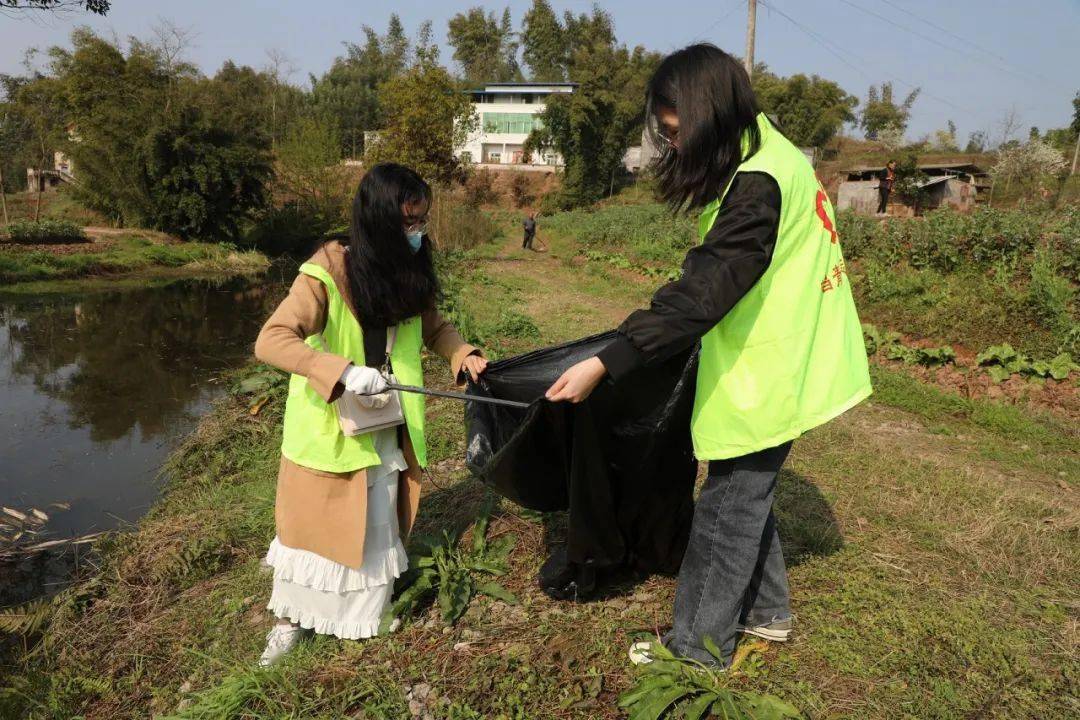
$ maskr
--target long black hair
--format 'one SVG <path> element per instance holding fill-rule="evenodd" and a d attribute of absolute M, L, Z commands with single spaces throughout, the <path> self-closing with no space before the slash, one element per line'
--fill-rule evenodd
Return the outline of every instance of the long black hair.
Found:
<path fill-rule="evenodd" d="M 655 147 L 661 149 L 655 168 L 661 195 L 674 209 L 702 207 L 715 199 L 744 159 L 757 152 L 760 146 L 760 133 L 757 125 L 758 105 L 746 71 L 736 59 L 713 45 L 704 43 L 688 46 L 666 57 L 651 77 L 646 90 L 646 120 Z M 656 112 L 661 106 L 675 109 L 679 122 L 678 137 L 679 147 L 676 151 L 659 134 Z M 745 158 L 741 147 L 744 134 L 749 142 Z"/>
<path fill-rule="evenodd" d="M 432 200 L 431 188 L 414 170 L 398 164 L 386 163 L 373 166 L 363 177 L 353 201 L 347 266 L 351 295 L 355 310 L 361 323 L 370 327 L 387 327 L 434 308 L 438 300 L 440 289 L 433 264 L 430 239 L 425 235 L 419 252 L 413 253 L 408 245 L 403 221 L 402 204 Z"/>

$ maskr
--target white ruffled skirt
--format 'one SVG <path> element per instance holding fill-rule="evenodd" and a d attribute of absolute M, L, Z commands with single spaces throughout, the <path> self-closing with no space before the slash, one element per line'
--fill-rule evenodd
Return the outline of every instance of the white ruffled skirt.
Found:
<path fill-rule="evenodd" d="M 398 445 L 396 427 L 374 433 L 373 440 L 382 464 L 367 469 L 368 494 L 363 564 L 358 570 L 335 562 L 312 552 L 285 546 L 275 537 L 268 550 L 266 561 L 273 569 L 273 590 L 267 607 L 280 619 L 287 619 L 317 633 L 333 635 L 345 639 L 362 639 L 376 635 L 383 610 L 391 599 L 394 582 L 408 567 L 407 556 L 400 538 L 397 510 L 398 473 L 408 467 Z"/>

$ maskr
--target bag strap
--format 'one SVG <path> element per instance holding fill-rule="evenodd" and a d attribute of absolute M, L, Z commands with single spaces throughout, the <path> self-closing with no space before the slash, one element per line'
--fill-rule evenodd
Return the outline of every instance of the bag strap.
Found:
<path fill-rule="evenodd" d="M 398 326 L 386 327 L 386 341 L 385 357 L 382 369 L 385 375 L 389 375 L 392 371 L 391 358 L 392 351 L 396 341 L 396 337 Z"/>

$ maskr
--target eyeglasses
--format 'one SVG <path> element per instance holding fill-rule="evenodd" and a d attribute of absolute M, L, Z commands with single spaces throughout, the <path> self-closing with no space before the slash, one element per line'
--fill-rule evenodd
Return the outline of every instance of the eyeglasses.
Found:
<path fill-rule="evenodd" d="M 662 127 L 657 127 L 657 137 L 669 147 L 677 149 L 677 145 L 679 134 L 678 128 L 670 129 Z"/>
<path fill-rule="evenodd" d="M 428 218 L 426 217 L 412 223 L 408 222 L 409 218 L 405 218 L 405 231 L 408 233 L 420 232 L 422 234 L 426 234 L 428 227 Z"/>

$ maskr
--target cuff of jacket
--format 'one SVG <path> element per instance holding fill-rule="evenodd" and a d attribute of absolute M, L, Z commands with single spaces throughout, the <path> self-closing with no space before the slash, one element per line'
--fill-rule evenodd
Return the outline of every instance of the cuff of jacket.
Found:
<path fill-rule="evenodd" d="M 644 365 L 644 358 L 630 340 L 623 335 L 619 334 L 616 339 L 597 354 L 613 382 L 617 382 L 640 367 Z"/>
<path fill-rule="evenodd" d="M 453 376 L 457 385 L 464 385 L 466 381 L 466 372 L 462 365 L 466 358 L 473 355 L 484 356 L 480 349 L 468 344 L 464 344 L 455 351 L 450 359 L 450 363 Z"/>
<path fill-rule="evenodd" d="M 344 387 L 339 384 L 339 380 L 350 362 L 347 358 L 329 353 L 319 353 L 313 360 L 307 372 L 308 385 L 324 400 L 329 403 L 337 399 L 343 391 Z"/>

